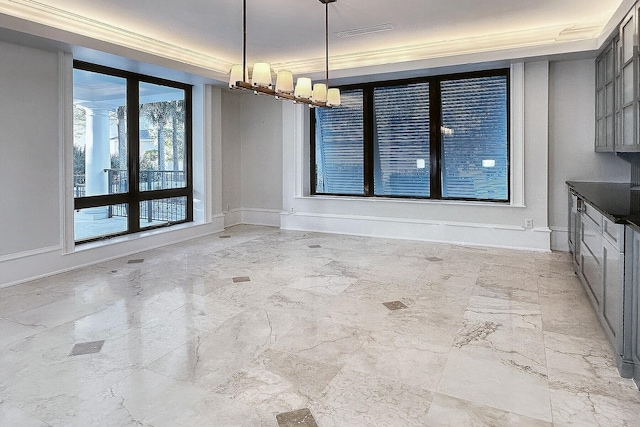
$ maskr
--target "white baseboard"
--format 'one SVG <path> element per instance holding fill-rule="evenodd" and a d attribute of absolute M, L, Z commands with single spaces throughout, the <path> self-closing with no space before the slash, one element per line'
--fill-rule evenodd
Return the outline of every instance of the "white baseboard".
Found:
<path fill-rule="evenodd" d="M 312 231 L 389 238 L 440 242 L 456 244 L 484 246 L 549 252 L 551 230 L 546 227 L 527 229 L 517 226 L 471 223 L 463 223 L 380 217 L 307 213 L 295 213 L 281 212 L 281 229 L 305 231 Z"/>
<path fill-rule="evenodd" d="M 241 222 L 244 224 L 268 226 L 277 227 L 281 227 L 281 210 L 247 208 L 241 208 Z"/>
<path fill-rule="evenodd" d="M 220 215 L 213 218 L 212 223 L 202 224 L 188 224 L 141 233 L 113 238 L 109 241 L 90 243 L 78 246 L 74 252 L 65 254 L 60 246 L 51 250 L 32 251 L 5 257 L 0 262 L 0 288 L 5 287 L 51 275 L 130 255 L 144 251 L 216 233 L 224 230 L 224 217 Z"/>
<path fill-rule="evenodd" d="M 240 209 L 235 209 L 224 212 L 224 224 L 225 228 L 235 226 L 241 224 L 242 224 L 242 210 Z"/>

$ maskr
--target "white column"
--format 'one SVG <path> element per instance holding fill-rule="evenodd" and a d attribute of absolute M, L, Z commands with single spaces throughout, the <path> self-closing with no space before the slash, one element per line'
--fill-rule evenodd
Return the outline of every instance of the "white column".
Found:
<path fill-rule="evenodd" d="M 110 169 L 110 147 L 109 112 L 107 109 L 93 108 L 86 108 L 86 124 L 85 167 L 85 191 L 86 196 L 102 195 L 108 194 L 108 175 L 105 169 Z M 107 218 L 108 209 L 105 207 L 86 210 L 96 219 Z"/>

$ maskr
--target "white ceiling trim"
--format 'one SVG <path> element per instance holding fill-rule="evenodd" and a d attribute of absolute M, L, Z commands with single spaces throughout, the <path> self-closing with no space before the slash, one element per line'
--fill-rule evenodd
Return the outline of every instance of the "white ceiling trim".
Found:
<path fill-rule="evenodd" d="M 597 50 L 605 26 L 601 24 L 576 25 L 570 23 L 566 25 L 448 40 L 348 54 L 330 57 L 330 70 L 361 70 L 371 67 L 445 58 L 456 57 L 521 50 L 523 54 L 535 50 L 537 56 L 550 55 L 573 52 L 576 45 L 585 43 L 594 44 Z M 130 30 L 111 25 L 33 0 L 0 0 L 0 13 L 90 39 L 97 40 L 180 63 L 212 71 L 220 77 L 227 74 L 232 64 L 210 55 L 143 35 Z M 274 70 L 288 69 L 297 74 L 321 73 L 324 69 L 324 57 L 298 61 L 272 63 Z"/>
<path fill-rule="evenodd" d="M 330 57 L 330 70 L 339 70 L 374 66 L 381 64 L 389 64 L 475 54 L 507 50 L 533 48 L 549 48 L 547 52 L 539 52 L 539 54 L 557 54 L 557 48 L 561 45 L 567 47 L 566 52 L 572 52 L 571 44 L 575 42 L 597 42 L 597 38 L 602 30 L 602 25 L 577 26 L 556 26 L 544 28 L 488 35 L 480 37 L 465 38 L 393 48 Z M 295 73 L 307 73 L 320 72 L 325 69 L 324 57 L 307 60 L 277 63 L 272 64 L 273 70 L 288 69 Z"/>
<path fill-rule="evenodd" d="M 0 4 L 0 13 L 73 33 L 150 54 L 160 57 L 215 71 L 221 73 L 228 73 L 232 64 L 214 57 L 163 41 L 148 37 L 135 32 L 114 26 L 32 0 L 2 0 Z"/>

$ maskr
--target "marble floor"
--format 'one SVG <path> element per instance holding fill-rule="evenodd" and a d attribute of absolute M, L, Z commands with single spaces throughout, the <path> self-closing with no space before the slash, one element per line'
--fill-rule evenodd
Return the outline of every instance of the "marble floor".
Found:
<path fill-rule="evenodd" d="M 0 290 L 0 426 L 263 426 L 267 427 L 460 426 L 640 426 L 640 393 L 632 380 L 619 378 L 604 334 L 572 269 L 568 254 L 524 252 L 429 243 L 285 231 L 267 227 L 238 226 L 216 235 L 154 250 Z"/>

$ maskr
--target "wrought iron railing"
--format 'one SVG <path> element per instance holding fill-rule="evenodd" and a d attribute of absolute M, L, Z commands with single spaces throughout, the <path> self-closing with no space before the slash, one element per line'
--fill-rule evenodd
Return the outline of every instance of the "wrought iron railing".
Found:
<path fill-rule="evenodd" d="M 186 197 L 158 199 L 140 202 L 140 218 L 149 222 L 175 222 L 184 220 L 186 216 Z M 140 174 L 139 187 L 141 191 L 146 191 L 186 187 L 186 171 L 172 171 L 142 170 Z M 108 194 L 120 194 L 128 191 L 129 183 L 127 170 L 117 169 L 106 169 L 108 186 Z M 84 174 L 75 174 L 74 179 L 74 197 L 82 197 L 86 195 Z M 128 204 L 119 204 L 109 206 L 109 217 L 128 217 Z"/>
<path fill-rule="evenodd" d="M 83 174 L 74 174 L 74 197 L 84 197 L 85 195 L 85 175 Z"/>

